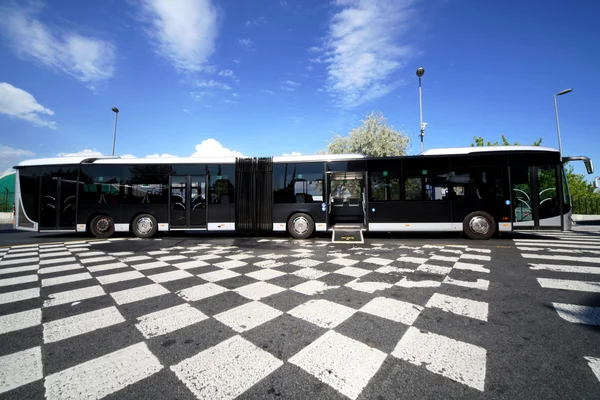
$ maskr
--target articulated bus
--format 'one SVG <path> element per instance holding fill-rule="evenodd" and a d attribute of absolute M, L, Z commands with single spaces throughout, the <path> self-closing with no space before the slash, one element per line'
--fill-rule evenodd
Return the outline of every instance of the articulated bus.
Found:
<path fill-rule="evenodd" d="M 593 173 L 593 165 L 587 157 L 561 157 L 557 149 L 529 146 L 432 149 L 415 156 L 375 158 L 358 155 L 322 155 L 252 158 L 168 158 L 66 157 L 25 161 L 16 166 L 15 229 L 43 232 L 86 232 L 96 237 L 107 238 L 115 232 L 129 232 L 141 238 L 149 238 L 161 231 L 226 231 L 266 233 L 286 230 L 293 238 L 304 239 L 319 231 L 353 230 L 358 231 L 378 232 L 456 231 L 474 239 L 488 239 L 496 233 L 524 229 L 571 230 L 571 201 L 563 166 L 564 162 L 578 160 L 585 162 L 588 173 Z"/>

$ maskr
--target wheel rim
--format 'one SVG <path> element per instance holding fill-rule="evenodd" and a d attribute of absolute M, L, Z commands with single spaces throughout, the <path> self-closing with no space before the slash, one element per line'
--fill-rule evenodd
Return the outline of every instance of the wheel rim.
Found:
<path fill-rule="evenodd" d="M 489 222 L 486 218 L 479 216 L 472 218 L 469 223 L 469 226 L 472 232 L 473 232 L 480 235 L 484 235 L 488 233 L 490 229 L 490 224 Z"/>
<path fill-rule="evenodd" d="M 111 230 L 112 223 L 111 219 L 107 217 L 104 217 L 97 220 L 95 226 L 96 231 L 100 233 L 105 233 Z"/>
<path fill-rule="evenodd" d="M 303 217 L 298 217 L 293 220 L 292 227 L 295 232 L 299 234 L 303 234 L 307 232 L 309 228 L 309 222 L 307 218 Z"/>
<path fill-rule="evenodd" d="M 154 225 L 151 219 L 147 217 L 143 217 L 138 220 L 136 226 L 137 231 L 142 234 L 147 234 L 151 232 L 153 228 Z"/>

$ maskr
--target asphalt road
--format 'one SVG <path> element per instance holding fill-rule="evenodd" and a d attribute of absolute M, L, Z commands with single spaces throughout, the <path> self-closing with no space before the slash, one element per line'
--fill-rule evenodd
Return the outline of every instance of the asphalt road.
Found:
<path fill-rule="evenodd" d="M 412 398 L 600 398 L 600 233 L 592 228 L 575 232 L 538 235 L 511 235 L 485 242 L 466 240 L 457 235 L 369 236 L 362 245 L 333 244 L 325 237 L 296 242 L 284 236 L 269 237 L 221 235 L 166 235 L 152 241 L 121 237 L 102 242 L 77 235 L 41 235 L 0 229 L 0 398 L 85 398 L 90 397 L 137 398 L 274 398 L 389 399 Z"/>

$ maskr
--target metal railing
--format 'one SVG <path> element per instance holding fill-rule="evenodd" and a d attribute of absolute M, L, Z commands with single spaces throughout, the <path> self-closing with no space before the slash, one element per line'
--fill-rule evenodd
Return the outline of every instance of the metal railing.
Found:
<path fill-rule="evenodd" d="M 589 198 L 572 198 L 573 214 L 594 215 L 600 215 L 600 198 Z"/>
<path fill-rule="evenodd" d="M 14 196 L 14 192 L 9 192 L 7 189 L 5 192 L 0 194 L 0 212 L 13 212 Z"/>

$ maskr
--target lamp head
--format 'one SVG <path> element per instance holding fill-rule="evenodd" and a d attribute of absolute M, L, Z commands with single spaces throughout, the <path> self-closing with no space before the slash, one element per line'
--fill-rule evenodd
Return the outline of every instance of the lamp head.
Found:
<path fill-rule="evenodd" d="M 120 110 L 116 107 L 113 107 L 112 110 L 113 112 L 118 113 L 119 111 Z"/>
<path fill-rule="evenodd" d="M 419 78 L 423 76 L 424 75 L 424 71 L 425 71 L 423 67 L 422 66 L 417 69 L 416 74 Z"/>

